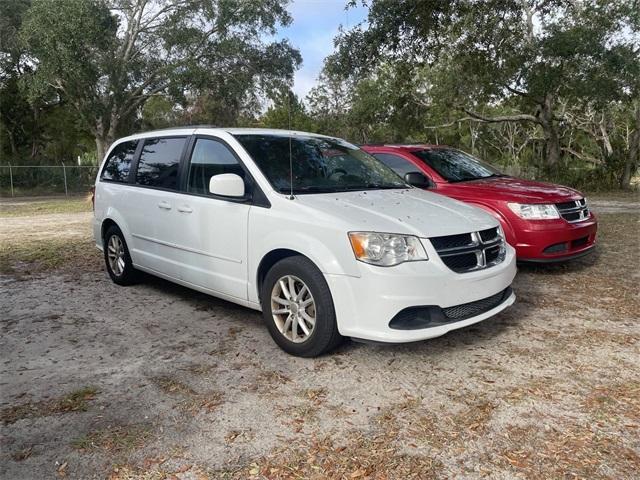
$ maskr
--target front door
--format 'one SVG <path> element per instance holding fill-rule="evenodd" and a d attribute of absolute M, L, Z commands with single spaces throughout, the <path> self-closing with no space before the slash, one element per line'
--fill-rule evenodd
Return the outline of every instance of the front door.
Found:
<path fill-rule="evenodd" d="M 235 173 L 245 178 L 246 174 L 237 158 L 226 144 L 212 137 L 196 137 L 188 163 L 184 171 L 183 193 L 177 195 L 175 205 L 176 225 L 180 238 L 180 253 L 183 280 L 220 294 L 243 300 L 247 299 L 247 226 L 250 204 L 241 200 L 214 196 L 209 193 L 209 181 L 212 176 L 224 173 Z"/>

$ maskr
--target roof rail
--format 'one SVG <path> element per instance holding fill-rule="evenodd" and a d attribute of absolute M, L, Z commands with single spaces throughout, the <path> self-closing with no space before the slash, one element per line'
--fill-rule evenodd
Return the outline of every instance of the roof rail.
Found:
<path fill-rule="evenodd" d="M 137 133 L 147 133 L 163 131 L 170 130 L 189 129 L 200 128 L 220 128 L 219 126 L 210 124 L 197 124 L 193 125 L 183 125 L 172 127 L 167 127 L 139 132 Z"/>

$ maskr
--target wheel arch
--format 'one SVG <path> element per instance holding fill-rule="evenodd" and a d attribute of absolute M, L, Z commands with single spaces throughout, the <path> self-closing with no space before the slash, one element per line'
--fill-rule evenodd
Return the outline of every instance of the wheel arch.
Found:
<path fill-rule="evenodd" d="M 260 302 L 261 300 L 261 293 L 264 280 L 268 272 L 276 263 L 285 258 L 296 256 L 300 256 L 306 258 L 318 268 L 318 265 L 310 258 L 299 251 L 287 248 L 276 248 L 265 254 L 260 261 L 256 273 L 256 281 L 257 295 Z"/>
<path fill-rule="evenodd" d="M 119 226 L 114 220 L 110 218 L 107 218 L 103 220 L 101 227 L 101 238 L 104 245 L 105 236 L 107 231 L 111 226 L 115 226 L 121 230 Z"/>

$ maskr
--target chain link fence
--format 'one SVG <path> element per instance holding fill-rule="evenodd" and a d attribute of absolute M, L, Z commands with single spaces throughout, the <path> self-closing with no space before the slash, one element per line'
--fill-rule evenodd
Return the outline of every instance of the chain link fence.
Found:
<path fill-rule="evenodd" d="M 95 182 L 96 175 L 99 167 L 90 165 L 66 165 L 61 163 L 60 165 L 28 165 L 0 165 L 0 196 L 7 197 L 48 195 L 76 195 L 88 192 Z"/>

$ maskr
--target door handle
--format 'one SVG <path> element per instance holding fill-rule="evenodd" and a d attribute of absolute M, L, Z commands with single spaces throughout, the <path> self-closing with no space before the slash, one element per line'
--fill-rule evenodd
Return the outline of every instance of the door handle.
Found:
<path fill-rule="evenodd" d="M 171 206 L 168 202 L 164 201 L 161 201 L 158 205 L 159 208 L 167 210 L 171 210 L 172 207 Z"/>
<path fill-rule="evenodd" d="M 178 211 L 184 213 L 191 213 L 194 211 L 188 206 L 181 206 L 177 208 Z"/>

